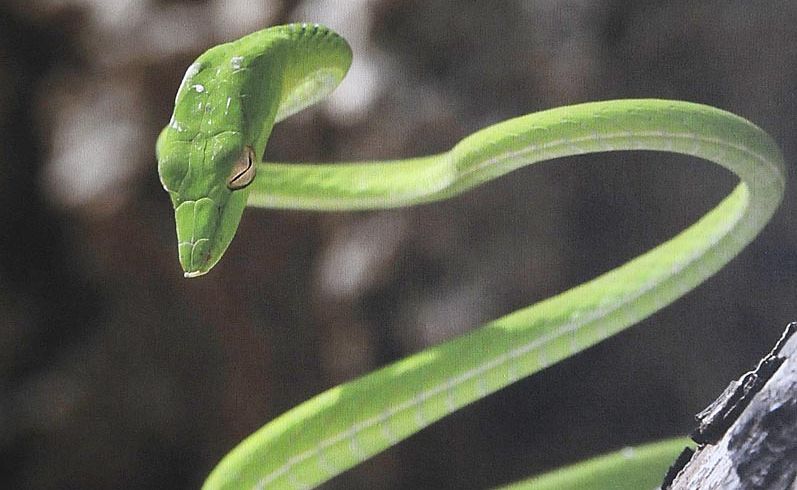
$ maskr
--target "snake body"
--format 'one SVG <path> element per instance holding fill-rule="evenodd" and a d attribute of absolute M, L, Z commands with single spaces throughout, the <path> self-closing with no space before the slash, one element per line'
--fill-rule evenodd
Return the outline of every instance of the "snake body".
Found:
<path fill-rule="evenodd" d="M 188 70 L 177 94 L 174 115 L 157 142 L 159 174 L 175 208 L 180 261 L 187 277 L 203 274 L 216 264 L 232 238 L 245 206 L 324 211 L 390 208 L 447 199 L 523 166 L 565 156 L 608 151 L 649 150 L 684 154 L 717 163 L 740 177 L 738 186 L 712 210 L 677 236 L 619 267 L 573 289 L 493 321 L 459 338 L 430 348 L 320 394 L 275 419 L 243 441 L 218 464 L 205 483 L 205 488 L 307 488 L 320 484 L 465 405 L 574 354 L 630 326 L 677 299 L 707 279 L 740 252 L 764 227 L 782 199 L 785 183 L 784 161 L 776 144 L 764 131 L 739 116 L 705 105 L 679 101 L 647 99 L 594 102 L 548 110 L 501 122 L 468 136 L 446 153 L 411 159 L 362 163 L 308 164 L 259 163 L 273 124 L 329 93 L 346 73 L 352 54 L 343 38 L 318 25 L 296 24 L 267 29 L 206 51 Z"/>

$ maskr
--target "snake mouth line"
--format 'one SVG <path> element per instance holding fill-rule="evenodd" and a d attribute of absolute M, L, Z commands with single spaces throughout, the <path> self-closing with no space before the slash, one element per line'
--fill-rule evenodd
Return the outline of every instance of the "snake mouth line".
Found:
<path fill-rule="evenodd" d="M 184 201 L 175 210 L 175 220 L 177 224 L 178 246 L 179 259 L 186 278 L 195 277 L 206 273 L 214 263 L 214 249 L 217 245 L 218 237 L 218 224 L 220 220 L 220 210 L 212 198 L 205 197 L 192 201 Z"/>
<path fill-rule="evenodd" d="M 183 267 L 185 278 L 191 278 L 200 276 L 206 274 L 210 268 L 211 260 L 212 255 L 209 248 L 210 244 L 210 240 L 206 238 L 201 238 L 197 240 L 191 240 L 180 242 L 179 247 L 182 255 L 181 260 L 181 264 Z"/>

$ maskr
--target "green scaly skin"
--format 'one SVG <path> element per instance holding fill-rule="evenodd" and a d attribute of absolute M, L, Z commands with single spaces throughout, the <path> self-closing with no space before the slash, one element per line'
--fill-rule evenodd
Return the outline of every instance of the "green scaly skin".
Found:
<path fill-rule="evenodd" d="M 685 438 L 676 438 L 632 448 L 628 447 L 616 452 L 604 455 L 563 468 L 554 470 L 542 475 L 501 488 L 496 490 L 636 490 L 655 489 L 660 487 L 670 466 L 686 446 L 694 446 L 693 442 Z"/>
<path fill-rule="evenodd" d="M 251 147 L 257 162 L 261 160 L 274 123 L 287 117 L 322 98 L 334 89 L 346 73 L 351 62 L 351 51 L 346 41 L 325 27 L 293 24 L 259 31 L 234 42 L 217 46 L 204 53 L 189 67 L 177 93 L 173 116 L 158 138 L 157 149 L 159 173 L 163 187 L 168 191 L 175 209 L 180 262 L 187 278 L 205 274 L 218 262 L 234 236 L 249 194 L 246 188 L 234 191 L 228 188 L 227 181 L 235 162 Z"/>
<path fill-rule="evenodd" d="M 320 484 L 463 406 L 576 353 L 636 323 L 693 289 L 734 257 L 761 231 L 781 201 L 785 184 L 784 164 L 778 147 L 766 133 L 745 119 L 715 108 L 687 102 L 649 99 L 596 102 L 553 109 L 505 121 L 468 136 L 447 153 L 408 160 L 315 165 L 260 163 L 249 186 L 231 189 L 230 181 L 248 184 L 254 170 L 242 174 L 249 148 L 261 159 L 273 123 L 324 97 L 342 79 L 350 64 L 351 52 L 344 40 L 324 27 L 293 25 L 270 28 L 206 51 L 189 69 L 177 95 L 174 116 L 157 141 L 160 178 L 175 207 L 180 262 L 188 277 L 206 273 L 218 261 L 235 233 L 244 206 L 313 210 L 384 209 L 446 199 L 526 165 L 570 155 L 607 151 L 648 150 L 680 153 L 715 162 L 741 178 L 735 190 L 704 217 L 672 239 L 620 267 L 561 294 L 498 319 L 455 340 L 432 347 L 365 376 L 326 391 L 272 421 L 234 448 L 210 474 L 204 488 L 305 488 Z"/>

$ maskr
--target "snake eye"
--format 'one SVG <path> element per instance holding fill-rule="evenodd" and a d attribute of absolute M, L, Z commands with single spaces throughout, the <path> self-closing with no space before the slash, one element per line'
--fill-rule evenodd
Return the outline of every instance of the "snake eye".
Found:
<path fill-rule="evenodd" d="M 244 188 L 250 184 L 254 180 L 256 173 L 256 167 L 254 164 L 255 157 L 253 148 L 247 144 L 241 156 L 233 166 L 230 176 L 227 183 L 228 188 L 232 190 L 236 190 Z"/>

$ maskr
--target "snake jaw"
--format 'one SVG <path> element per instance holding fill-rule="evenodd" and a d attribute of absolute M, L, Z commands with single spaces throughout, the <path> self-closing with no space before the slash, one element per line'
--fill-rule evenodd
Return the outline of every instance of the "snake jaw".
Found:
<path fill-rule="evenodd" d="M 206 273 L 210 268 L 214 245 L 219 219 L 219 208 L 213 199 L 205 197 L 197 200 L 188 200 L 179 204 L 175 210 L 175 218 L 177 227 L 179 260 L 185 273 L 185 277 L 195 277 Z"/>
<path fill-rule="evenodd" d="M 241 218 L 248 196 L 248 189 L 230 192 L 221 199 L 206 197 L 195 200 L 183 200 L 175 209 L 175 217 L 178 242 L 178 256 L 185 278 L 194 278 L 205 274 L 212 269 L 222 256 L 231 242 Z"/>
<path fill-rule="evenodd" d="M 210 260 L 212 256 L 210 246 L 210 241 L 207 239 L 201 239 L 194 242 L 188 242 L 184 244 L 187 246 L 179 246 L 179 259 L 184 271 L 184 277 L 188 278 L 197 277 L 206 273 L 210 268 Z"/>

